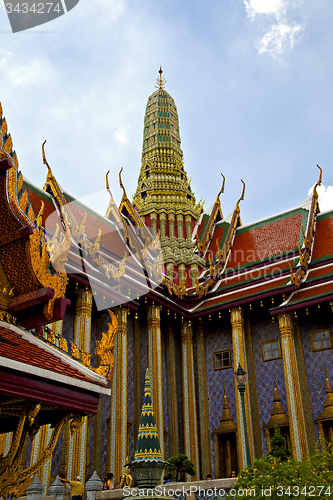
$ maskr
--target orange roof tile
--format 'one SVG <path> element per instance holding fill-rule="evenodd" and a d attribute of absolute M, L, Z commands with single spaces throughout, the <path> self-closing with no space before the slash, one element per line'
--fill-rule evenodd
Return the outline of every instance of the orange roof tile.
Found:
<path fill-rule="evenodd" d="M 333 216 L 329 217 L 326 217 L 322 219 L 319 218 L 316 224 L 316 230 L 313 249 L 312 257 L 312 261 L 322 258 L 329 255 L 333 255 L 333 240 L 332 236 L 333 230 Z"/>
<path fill-rule="evenodd" d="M 227 268 L 235 267 L 239 265 L 241 266 L 268 258 L 272 256 L 280 254 L 296 248 L 297 244 L 299 240 L 302 214 L 298 214 L 263 225 L 247 231 L 246 228 L 237 231 L 228 263 Z"/>
<path fill-rule="evenodd" d="M 54 348 L 54 355 L 36 344 L 43 341 L 39 341 L 29 332 L 25 332 L 24 336 L 19 334 L 16 327 L 16 331 L 0 326 L 0 356 L 22 363 L 50 371 L 56 374 L 60 374 L 87 382 L 96 384 L 105 387 L 106 385 L 92 379 L 95 375 L 93 372 L 91 378 L 69 364 L 62 360 Z M 27 335 L 31 335 L 31 342 L 26 337 Z"/>

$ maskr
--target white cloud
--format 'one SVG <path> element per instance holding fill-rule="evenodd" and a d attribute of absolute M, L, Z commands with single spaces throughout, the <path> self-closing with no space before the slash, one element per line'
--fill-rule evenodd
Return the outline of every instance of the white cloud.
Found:
<path fill-rule="evenodd" d="M 292 49 L 297 38 L 299 38 L 303 30 L 302 26 L 296 22 L 291 20 L 291 12 L 301 6 L 303 0 L 243 0 L 248 17 L 252 20 L 258 15 L 262 15 L 270 23 L 270 27 L 264 36 L 257 41 L 255 45 L 260 55 L 266 53 L 276 59 L 279 56 L 285 51 Z M 275 19 L 275 23 L 271 24 L 272 18 Z"/>
<path fill-rule="evenodd" d="M 333 210 L 333 186 L 328 186 L 322 185 L 317 187 L 317 189 L 319 205 L 321 212 L 325 212 L 331 210 Z M 314 185 L 309 189 L 308 194 L 310 195 L 313 191 Z"/>
<path fill-rule="evenodd" d="M 272 25 L 270 30 L 255 44 L 260 54 L 268 53 L 270 55 L 274 58 L 278 55 L 282 54 L 285 50 L 292 49 L 294 45 L 297 38 L 299 38 L 302 32 L 302 26 L 298 24 L 289 25 L 284 23 L 281 23 Z"/>
<path fill-rule="evenodd" d="M 126 128 L 119 131 L 115 131 L 116 140 L 122 145 L 126 144 L 127 142 L 127 129 L 128 129 L 132 126 L 127 126 Z"/>
<path fill-rule="evenodd" d="M 272 14 L 279 16 L 281 11 L 285 10 L 285 0 L 244 0 L 245 5 L 248 17 L 254 18 L 256 14 Z"/>

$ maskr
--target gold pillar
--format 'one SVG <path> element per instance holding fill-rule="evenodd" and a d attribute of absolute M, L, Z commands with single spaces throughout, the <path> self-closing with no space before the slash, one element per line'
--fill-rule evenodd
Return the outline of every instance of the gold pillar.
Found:
<path fill-rule="evenodd" d="M 93 295 L 91 290 L 87 288 L 82 289 L 78 289 L 76 293 L 77 297 L 76 302 L 76 312 L 74 322 L 74 342 L 77 346 L 79 350 L 84 350 L 90 353 L 91 329 L 91 323 L 92 303 Z M 85 417 L 82 424 L 68 440 L 69 446 L 67 475 L 70 480 L 79 475 L 84 482 L 86 470 L 85 464 L 87 440 L 87 417 Z M 64 457 L 66 454 L 64 450 Z"/>
<path fill-rule="evenodd" d="M 157 214 L 153 212 L 150 215 L 151 226 L 153 238 L 157 233 Z"/>
<path fill-rule="evenodd" d="M 230 310 L 230 315 L 232 330 L 233 356 L 233 361 L 234 371 L 236 371 L 239 363 L 247 373 L 247 362 L 245 352 L 245 339 L 244 316 L 244 310 L 240 307 L 236 307 Z M 235 381 L 235 393 L 237 422 L 237 447 L 239 466 L 240 471 L 246 468 L 247 464 L 246 450 L 244 429 L 244 425 L 241 400 L 236 380 Z M 250 396 L 248 382 L 247 384 L 245 394 L 245 408 L 247 428 L 251 458 L 253 463 L 254 451 L 252 424 L 252 417 L 250 409 Z"/>
<path fill-rule="evenodd" d="M 115 366 L 116 366 L 112 381 L 111 403 L 110 426 L 110 444 L 111 456 L 110 465 L 115 477 L 116 483 L 122 474 L 127 455 L 127 322 L 128 308 L 119 305 L 114 311 L 117 317 L 118 323 L 118 329 L 116 339 L 116 346 L 114 350 Z"/>
<path fill-rule="evenodd" d="M 177 214 L 177 225 L 178 239 L 184 239 L 183 222 L 183 215 L 181 214 Z"/>
<path fill-rule="evenodd" d="M 179 285 L 181 286 L 185 277 L 185 264 L 181 263 L 178 267 L 179 271 Z"/>
<path fill-rule="evenodd" d="M 165 237 L 166 233 L 166 215 L 163 211 L 163 213 L 161 213 L 159 217 L 160 217 L 160 235 L 161 237 Z"/>
<path fill-rule="evenodd" d="M 186 238 L 187 240 L 191 240 L 192 236 L 191 216 L 187 215 L 185 216 L 186 228 Z"/>
<path fill-rule="evenodd" d="M 294 330 L 291 315 L 288 313 L 278 314 L 280 334 L 281 332 L 281 345 L 284 370 L 286 391 L 289 419 L 291 443 L 293 457 L 298 460 L 303 460 L 308 456 L 309 452 L 304 414 L 303 404 L 301 396 L 301 390 L 298 371 L 298 366 L 295 348 L 294 337 Z"/>
<path fill-rule="evenodd" d="M 93 295 L 91 290 L 86 288 L 87 289 L 79 289 L 76 293 L 77 297 L 76 302 L 76 313 L 74 323 L 74 341 L 77 346 L 80 350 L 90 351 L 91 322 L 92 301 Z"/>
<path fill-rule="evenodd" d="M 178 415 L 177 392 L 176 358 L 176 348 L 174 326 L 170 322 L 167 327 L 167 350 L 166 354 L 167 360 L 168 392 L 169 394 L 169 415 L 168 426 L 169 434 L 168 432 L 169 440 L 169 456 L 175 456 L 179 454 L 179 428 Z"/>
<path fill-rule="evenodd" d="M 138 430 L 140 421 L 142 404 L 141 376 L 141 333 L 140 329 L 139 318 L 134 318 L 134 351 L 133 355 L 134 377 L 134 441 L 135 441 L 138 434 Z M 134 442 L 134 447 L 137 443 Z"/>
<path fill-rule="evenodd" d="M 199 323 L 196 329 L 197 341 L 197 352 L 198 374 L 198 384 L 199 406 L 200 437 L 201 451 L 201 477 L 206 478 L 207 474 L 211 472 L 212 468 L 211 459 L 211 445 L 210 434 L 209 409 L 207 384 L 206 365 L 205 331 L 202 323 Z"/>
<path fill-rule="evenodd" d="M 198 279 L 198 265 L 196 264 L 191 264 L 191 268 L 192 282 L 192 286 L 194 286 L 195 288 L 197 277 Z"/>
<path fill-rule="evenodd" d="M 148 306 L 148 364 L 151 377 L 152 400 L 155 414 L 156 423 L 158 431 L 162 456 L 164 460 L 164 434 L 163 411 L 163 396 L 162 373 L 162 351 L 161 340 L 160 317 L 161 306 L 152 304 Z"/>
<path fill-rule="evenodd" d="M 174 265 L 173 263 L 167 263 L 167 275 L 171 281 L 172 283 L 173 281 Z"/>
<path fill-rule="evenodd" d="M 32 443 L 32 446 L 30 462 L 30 466 L 37 462 L 42 456 L 51 436 L 52 432 L 50 425 L 44 425 L 40 427 L 40 428 Z M 48 461 L 44 465 L 40 471 L 39 476 L 44 487 L 44 494 L 46 494 L 49 486 L 50 475 L 51 469 L 51 456 Z"/>
<path fill-rule="evenodd" d="M 174 238 L 175 234 L 175 215 L 173 213 L 169 213 L 168 215 L 169 223 L 169 236 L 170 238 Z"/>
<path fill-rule="evenodd" d="M 60 467 L 59 473 L 60 477 L 66 478 L 67 474 L 68 462 L 69 444 L 69 440 L 70 432 L 69 422 L 66 422 L 63 427 L 62 442 L 61 456 Z"/>
<path fill-rule="evenodd" d="M 192 480 L 198 480 L 200 477 L 197 431 L 196 399 L 195 388 L 194 358 L 193 353 L 193 331 L 191 321 L 182 322 L 181 330 L 182 352 L 182 375 L 183 397 L 184 438 L 185 453 L 194 463 L 194 467 L 197 475 Z"/>

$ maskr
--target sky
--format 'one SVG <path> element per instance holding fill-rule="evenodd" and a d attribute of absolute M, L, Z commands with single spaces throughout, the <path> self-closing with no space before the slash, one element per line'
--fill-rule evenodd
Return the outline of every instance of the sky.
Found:
<path fill-rule="evenodd" d="M 38 187 L 43 187 L 47 173 L 42 161 L 41 144 L 46 140 L 46 157 L 60 185 L 68 192 L 104 214 L 108 203 L 108 195 L 105 189 L 105 173 L 110 170 L 109 180 L 116 202 L 120 203 L 122 193 L 118 181 L 118 171 L 123 167 L 122 179 L 129 197 L 134 194 L 141 165 L 143 122 L 147 99 L 154 91 L 160 65 L 167 82 L 165 87 L 177 105 L 185 166 L 197 201 L 205 199 L 205 210 L 214 202 L 221 185 L 221 171 L 226 177 L 225 192 L 221 196 L 223 215 L 228 216 L 242 192 L 241 178 L 246 182 L 245 200 L 241 202 L 241 217 L 244 225 L 295 207 L 303 202 L 319 176 L 318 163 L 323 170 L 323 185 L 319 193 L 322 212 L 333 207 L 333 88 L 333 2 L 329 0 L 173 0 L 80 0 L 76 7 L 57 19 L 32 29 L 13 34 L 4 6 L 0 3 L 0 98 L 23 175 Z"/>

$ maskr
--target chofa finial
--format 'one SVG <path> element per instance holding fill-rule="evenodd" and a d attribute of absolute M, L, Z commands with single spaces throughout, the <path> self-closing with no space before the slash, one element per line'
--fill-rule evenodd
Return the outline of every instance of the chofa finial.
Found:
<path fill-rule="evenodd" d="M 159 71 L 159 75 L 160 75 L 158 79 L 157 80 L 157 85 L 155 87 L 159 89 L 164 89 L 164 87 L 166 83 L 166 79 L 162 77 L 163 71 L 161 67 L 160 67 Z"/>

